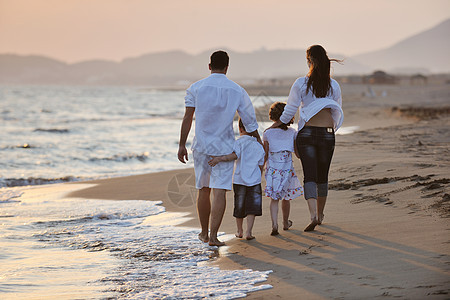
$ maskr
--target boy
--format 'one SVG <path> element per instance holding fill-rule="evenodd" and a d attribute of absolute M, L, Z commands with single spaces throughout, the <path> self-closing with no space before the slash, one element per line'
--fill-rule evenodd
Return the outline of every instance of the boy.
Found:
<path fill-rule="evenodd" d="M 234 201 L 234 210 L 233 215 L 236 219 L 237 229 L 236 237 L 243 238 L 243 219 L 247 216 L 247 230 L 245 236 L 246 240 L 251 240 L 255 238 L 252 234 L 252 229 L 254 224 L 255 216 L 262 216 L 262 194 L 261 181 L 265 152 L 263 146 L 258 142 L 256 138 L 252 136 L 246 131 L 241 119 L 239 119 L 239 127 L 240 137 L 236 140 L 232 153 L 228 155 L 214 157 L 207 163 L 213 167 L 220 162 L 236 160 L 236 166 L 233 179 Z"/>

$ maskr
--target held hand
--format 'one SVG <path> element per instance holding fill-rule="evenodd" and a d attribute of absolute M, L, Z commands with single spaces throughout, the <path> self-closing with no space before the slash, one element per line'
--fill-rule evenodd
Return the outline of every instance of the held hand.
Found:
<path fill-rule="evenodd" d="M 187 150 L 185 146 L 179 146 L 178 155 L 178 160 L 183 163 L 185 164 L 188 160 L 188 154 Z"/>
<path fill-rule="evenodd" d="M 220 162 L 220 158 L 218 157 L 212 156 L 212 158 L 208 163 L 209 165 L 213 167 L 219 163 Z"/>
<path fill-rule="evenodd" d="M 268 127 L 265 131 L 272 128 L 277 128 L 283 123 L 279 120 L 277 121 L 276 121 L 269 127 Z"/>

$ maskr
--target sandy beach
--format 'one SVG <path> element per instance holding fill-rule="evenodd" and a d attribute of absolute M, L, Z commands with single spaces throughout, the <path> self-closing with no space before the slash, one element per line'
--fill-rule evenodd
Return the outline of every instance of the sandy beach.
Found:
<path fill-rule="evenodd" d="M 302 230 L 308 223 L 309 214 L 304 198 L 294 199 L 291 205 L 292 228 L 275 237 L 270 235 L 269 198 L 263 197 L 263 216 L 256 218 L 254 230 L 255 240 L 248 241 L 236 238 L 226 241 L 227 246 L 210 263 L 225 269 L 250 269 L 262 271 L 273 270 L 266 283 L 274 288 L 248 294 L 248 299 L 372 299 L 380 297 L 384 299 L 448 299 L 450 291 L 450 222 L 450 198 L 448 189 L 450 181 L 449 131 L 450 85 L 409 86 L 387 85 L 373 86 L 376 97 L 363 96 L 368 86 L 342 84 L 345 117 L 344 126 L 358 126 L 356 133 L 336 136 L 336 148 L 330 172 L 330 191 L 323 224 L 307 234 Z M 63 197 L 94 199 L 127 200 L 161 200 L 167 211 L 189 213 L 182 226 L 199 228 L 196 214 L 193 169 L 185 169 L 158 173 L 58 185 L 70 193 Z M 227 234 L 235 234 L 235 222 L 232 216 L 233 192 L 227 192 L 227 209 L 220 229 Z M 57 188 L 50 185 L 26 190 L 21 197 L 33 197 L 33 193 L 54 193 Z M 300 162 L 295 158 L 294 163 L 298 175 L 302 179 Z"/>

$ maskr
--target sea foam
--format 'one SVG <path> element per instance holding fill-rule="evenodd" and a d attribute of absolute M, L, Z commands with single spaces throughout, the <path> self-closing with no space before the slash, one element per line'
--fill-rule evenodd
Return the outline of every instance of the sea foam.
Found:
<path fill-rule="evenodd" d="M 144 298 L 193 299 L 231 299 L 245 296 L 249 292 L 269 288 L 269 285 L 254 285 L 266 280 L 270 271 L 238 270 L 222 270 L 204 263 L 219 255 L 217 247 L 211 247 L 197 239 L 198 229 L 175 226 L 188 218 L 187 214 L 166 212 L 161 202 L 134 200 L 119 201 L 80 199 L 54 199 L 50 197 L 35 198 L 31 201 L 11 202 L 22 194 L 20 189 L 2 189 L 5 202 L 0 204 L 3 213 L 11 217 L 3 219 L 3 226 L 0 230 L 0 243 L 5 246 L 0 260 L 5 276 L 0 279 L 0 290 L 12 292 L 20 292 L 24 297 L 45 290 L 44 295 L 48 297 L 59 297 L 62 288 L 73 298 L 82 298 L 88 295 L 95 299 L 113 297 L 129 299 Z M 13 263 L 19 257 L 26 263 L 26 269 Z M 83 261 L 76 261 L 73 257 L 80 257 Z M 35 279 L 36 271 L 40 274 L 39 279 Z M 50 267 L 53 272 L 43 272 Z M 18 286 L 17 278 L 22 278 Z M 63 283 L 57 278 L 64 278 Z"/>

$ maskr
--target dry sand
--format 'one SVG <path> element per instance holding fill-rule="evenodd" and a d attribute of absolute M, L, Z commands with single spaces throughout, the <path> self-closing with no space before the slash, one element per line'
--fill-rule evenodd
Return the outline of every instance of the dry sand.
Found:
<path fill-rule="evenodd" d="M 256 218 L 254 230 L 255 240 L 249 241 L 235 238 L 227 242 L 228 256 L 220 255 L 213 263 L 225 269 L 238 269 L 273 270 L 267 282 L 274 288 L 249 294 L 248 299 L 368 299 L 377 298 L 424 299 L 450 299 L 450 253 L 449 234 L 450 198 L 448 189 L 450 180 L 449 127 L 450 85 L 424 86 L 372 86 L 377 96 L 386 93 L 385 97 L 368 98 L 361 95 L 368 89 L 363 85 L 343 85 L 345 121 L 343 126 L 360 126 L 360 131 L 350 135 L 337 135 L 336 150 L 330 173 L 330 191 L 323 225 L 308 233 L 302 232 L 309 218 L 304 198 L 292 200 L 291 211 L 292 228 L 275 237 L 270 235 L 269 199 L 264 197 L 263 216 Z M 199 227 L 195 205 L 196 192 L 193 188 L 193 169 L 187 169 L 160 173 L 92 181 L 89 187 L 71 193 L 70 196 L 97 199 L 124 199 L 161 200 L 168 211 L 190 212 L 193 218 L 182 225 Z M 220 231 L 232 234 L 236 231 L 232 213 L 233 195 L 231 191 L 227 195 L 227 208 Z M 299 161 L 295 158 L 295 166 L 298 176 L 303 177 Z"/>

